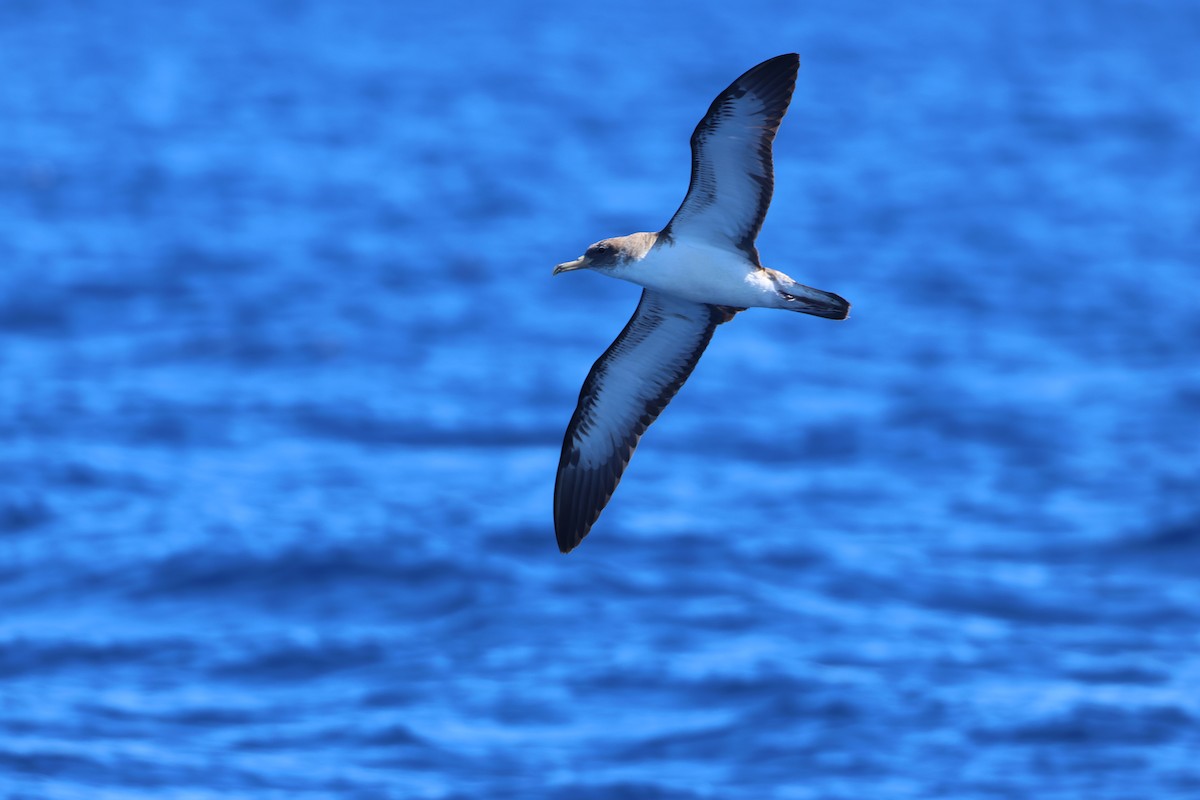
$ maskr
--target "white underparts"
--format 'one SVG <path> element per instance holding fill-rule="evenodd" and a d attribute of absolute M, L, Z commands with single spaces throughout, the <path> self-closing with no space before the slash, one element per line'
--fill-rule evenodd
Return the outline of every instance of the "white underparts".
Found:
<path fill-rule="evenodd" d="M 676 240 L 673 244 L 661 243 L 650 250 L 641 260 L 628 263 L 605 274 L 695 302 L 744 308 L 755 307 L 780 308 L 787 302 L 779 294 L 781 279 L 785 287 L 792 280 L 781 273 L 760 268 L 749 262 L 741 252 L 686 240 Z"/>

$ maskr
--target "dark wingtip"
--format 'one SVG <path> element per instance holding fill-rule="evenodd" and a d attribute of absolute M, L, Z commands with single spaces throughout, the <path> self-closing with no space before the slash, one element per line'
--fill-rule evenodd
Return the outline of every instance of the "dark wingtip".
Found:
<path fill-rule="evenodd" d="M 730 87 L 740 86 L 749 89 L 754 88 L 781 93 L 784 97 L 784 111 L 792 93 L 799 68 L 799 56 L 795 52 L 774 57 L 754 66 L 741 75 Z"/>
<path fill-rule="evenodd" d="M 749 70 L 743 77 L 747 77 L 753 73 L 760 72 L 775 72 L 779 71 L 787 73 L 794 73 L 798 71 L 800 60 L 799 54 L 795 53 L 786 53 L 774 57 L 762 62 Z"/>
<path fill-rule="evenodd" d="M 562 554 L 566 554 L 572 551 L 582 540 L 587 534 L 586 530 L 579 534 L 576 530 L 564 530 L 560 525 L 559 521 L 556 519 L 556 537 L 559 550 Z"/>
<path fill-rule="evenodd" d="M 559 551 L 564 554 L 568 553 L 576 547 L 583 538 L 568 521 L 562 518 L 561 512 L 556 503 L 554 524 L 557 543 Z"/>
<path fill-rule="evenodd" d="M 596 475 L 590 470 L 579 470 L 566 466 L 570 461 L 571 430 L 574 425 L 574 418 L 564 440 L 564 452 L 556 481 L 553 505 L 554 509 L 554 524 L 556 539 L 560 552 L 565 554 L 577 547 L 588 534 L 611 494 L 611 488 L 606 496 L 599 498 L 594 494 Z"/>

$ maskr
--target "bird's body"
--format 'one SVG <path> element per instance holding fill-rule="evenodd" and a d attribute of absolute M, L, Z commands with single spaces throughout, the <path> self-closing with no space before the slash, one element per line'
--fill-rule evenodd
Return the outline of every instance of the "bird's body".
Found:
<path fill-rule="evenodd" d="M 652 246 L 640 258 L 635 255 L 619 266 L 608 272 L 610 276 L 694 302 L 728 306 L 743 309 L 755 307 L 799 310 L 793 293 L 788 300 L 788 288 L 800 294 L 806 289 L 824 296 L 829 294 L 800 285 L 784 273 L 752 264 L 742 253 L 705 242 L 686 239 L 673 241 L 652 233 L 637 233 L 620 239 L 637 239 L 640 243 L 650 241 Z M 637 247 L 625 249 L 636 253 Z"/>
<path fill-rule="evenodd" d="M 641 302 L 627 326 L 590 371 L 564 439 L 554 497 L 555 529 L 561 551 L 568 552 L 583 539 L 609 500 L 641 436 L 690 375 L 717 326 L 749 307 L 785 309 L 833 319 L 845 319 L 850 305 L 840 296 L 802 285 L 783 273 L 762 267 L 755 242 L 773 192 L 772 140 L 793 93 L 799 56 L 790 54 L 773 58 L 748 71 L 716 98 L 692 135 L 692 178 L 682 206 L 659 233 L 638 233 L 599 241 L 574 261 L 558 265 L 554 274 L 588 268 L 644 287 Z"/>

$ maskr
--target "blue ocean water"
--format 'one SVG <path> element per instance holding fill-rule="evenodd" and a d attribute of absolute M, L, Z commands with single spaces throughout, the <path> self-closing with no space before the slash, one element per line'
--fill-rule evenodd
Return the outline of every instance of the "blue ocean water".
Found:
<path fill-rule="evenodd" d="M 135 798 L 1188 798 L 1200 795 L 1200 101 L 1200 5 L 1181 2 L 676 3 L 341 4 L 294 1 L 254 3 L 5 3 L 0 6 L 0 557 L 0 797 L 18 799 Z M 637 288 L 588 273 L 551 278 L 549 270 L 600 237 L 661 227 L 687 187 L 688 135 L 714 95 L 753 63 L 792 50 L 803 57 L 797 93 L 776 145 L 777 194 L 759 244 L 765 262 L 855 303 L 847 323 L 753 310 L 721 328 L 690 382 L 646 437 L 611 505 L 582 547 L 564 558 L 556 550 L 549 508 L 561 437 L 585 374 L 634 309 Z"/>

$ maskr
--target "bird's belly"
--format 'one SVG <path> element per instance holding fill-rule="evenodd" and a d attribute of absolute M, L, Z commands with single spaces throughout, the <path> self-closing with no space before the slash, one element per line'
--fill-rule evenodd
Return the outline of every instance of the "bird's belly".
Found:
<path fill-rule="evenodd" d="M 739 254 L 723 249 L 701 246 L 666 245 L 655 248 L 643 259 L 614 274 L 618 277 L 645 287 L 696 302 L 741 307 L 774 306 L 775 289 L 765 271 L 754 266 Z"/>

